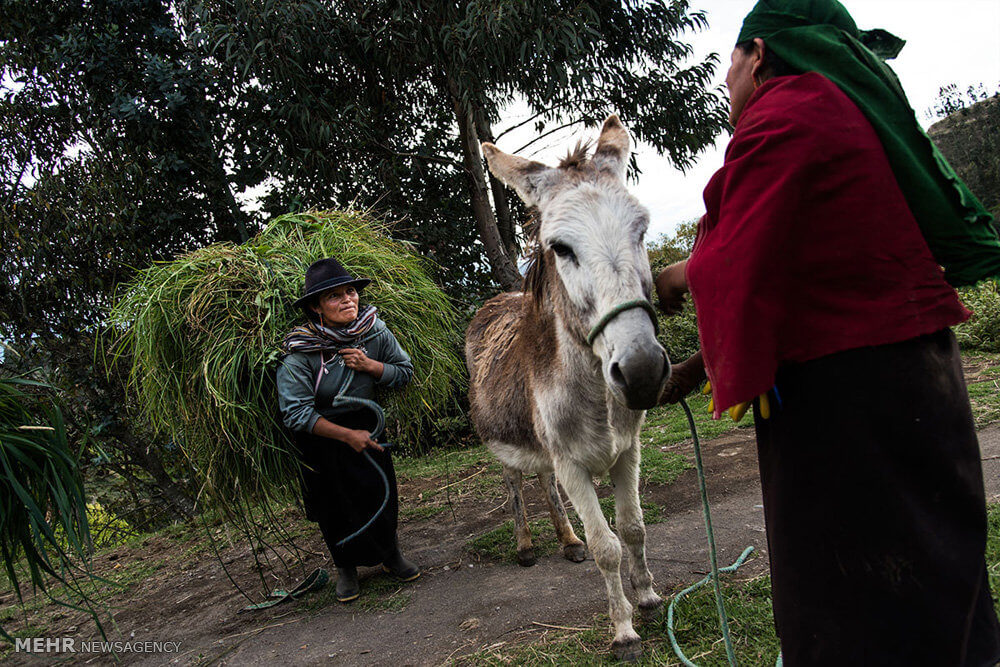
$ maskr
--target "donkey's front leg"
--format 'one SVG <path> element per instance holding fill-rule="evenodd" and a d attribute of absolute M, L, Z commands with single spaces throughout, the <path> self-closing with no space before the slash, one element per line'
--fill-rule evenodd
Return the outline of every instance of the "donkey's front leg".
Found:
<path fill-rule="evenodd" d="M 619 660 L 633 661 L 641 655 L 640 639 L 632 625 L 632 607 L 623 591 L 620 570 L 622 549 L 618 539 L 609 527 L 600 507 L 590 472 L 583 467 L 572 462 L 563 462 L 556 460 L 556 475 L 583 522 L 588 547 L 605 580 L 609 601 L 609 614 L 615 630 L 612 649 Z"/>
<path fill-rule="evenodd" d="M 530 529 L 527 522 L 526 511 L 523 498 L 523 476 L 520 471 L 504 466 L 503 471 L 503 477 L 508 493 L 508 505 L 514 521 L 517 552 L 516 553 L 518 564 L 525 567 L 531 566 L 537 563 L 532 543 Z"/>
<path fill-rule="evenodd" d="M 646 616 L 660 607 L 664 602 L 654 591 L 652 586 L 653 580 L 646 561 L 645 546 L 646 531 L 639 497 L 640 446 L 637 440 L 630 448 L 622 453 L 610 471 L 610 477 L 614 487 L 617 532 L 628 549 L 630 557 L 630 577 L 632 585 L 639 597 L 638 604 L 641 613 Z"/>

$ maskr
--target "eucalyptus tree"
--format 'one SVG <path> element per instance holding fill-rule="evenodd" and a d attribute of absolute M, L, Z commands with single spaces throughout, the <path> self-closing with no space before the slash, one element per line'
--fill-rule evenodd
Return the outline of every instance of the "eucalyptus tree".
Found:
<path fill-rule="evenodd" d="M 726 126 L 722 96 L 707 87 L 718 60 L 716 55 L 683 67 L 692 50 L 681 39 L 685 30 L 706 28 L 704 14 L 689 11 L 688 2 L 584 2 L 560 0 L 476 0 L 462 4 L 437 0 L 363 0 L 280 2 L 276 0 L 204 0 L 181 11 L 206 60 L 221 69 L 216 79 L 229 85 L 225 94 L 242 129 L 233 126 L 236 150 L 270 173 L 283 175 L 273 184 L 271 206 L 301 192 L 319 199 L 374 198 L 408 212 L 406 204 L 432 185 L 442 186 L 448 217 L 435 217 L 435 227 L 446 226 L 454 240 L 468 243 L 460 225 L 473 222 L 495 280 L 506 286 L 520 282 L 515 263 L 519 249 L 512 206 L 502 185 L 487 179 L 478 146 L 503 134 L 496 129 L 504 109 L 518 100 L 530 106 L 534 127 L 543 135 L 575 123 L 592 124 L 616 109 L 636 135 L 683 167 Z M 467 214 L 455 217 L 461 192 Z"/>

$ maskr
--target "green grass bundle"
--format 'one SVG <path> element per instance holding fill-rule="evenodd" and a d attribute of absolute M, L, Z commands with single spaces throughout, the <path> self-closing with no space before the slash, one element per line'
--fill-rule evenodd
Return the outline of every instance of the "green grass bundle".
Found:
<path fill-rule="evenodd" d="M 428 425 L 464 388 L 465 366 L 457 354 L 461 338 L 456 313 L 445 295 L 428 276 L 428 264 L 401 243 L 388 238 L 384 225 L 359 211 L 290 214 L 274 220 L 265 230 L 243 245 L 221 244 L 204 248 L 142 271 L 113 309 L 111 321 L 116 340 L 112 354 L 131 363 L 131 380 L 142 414 L 157 431 L 168 433 L 182 449 L 202 484 L 202 501 L 214 505 L 243 501 L 247 509 L 261 501 L 294 499 L 296 473 L 286 433 L 282 430 L 274 382 L 282 339 L 292 326 L 303 321 L 302 311 L 291 305 L 301 294 L 306 268 L 315 260 L 334 255 L 353 275 L 371 278 L 361 301 L 372 303 L 414 362 L 415 374 L 407 388 L 382 396 L 393 441 L 413 452 L 421 450 Z"/>

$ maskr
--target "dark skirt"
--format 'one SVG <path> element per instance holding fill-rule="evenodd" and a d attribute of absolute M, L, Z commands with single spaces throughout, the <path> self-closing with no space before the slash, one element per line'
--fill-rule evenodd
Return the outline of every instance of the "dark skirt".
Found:
<path fill-rule="evenodd" d="M 394 467 L 388 450 L 381 452 L 365 450 L 384 472 L 389 482 L 389 500 L 382 514 L 362 533 L 342 546 L 337 546 L 337 542 L 358 530 L 377 512 L 385 497 L 385 484 L 380 474 L 363 453 L 356 452 L 346 443 L 306 433 L 295 433 L 295 440 L 301 464 L 301 485 L 307 518 L 318 523 L 336 565 L 340 567 L 377 565 L 394 552 L 398 517 L 398 497 Z M 335 423 L 346 428 L 371 430 L 374 426 L 374 417 L 366 410 L 335 418 Z"/>
<path fill-rule="evenodd" d="M 782 407 L 773 406 L 771 420 L 755 415 L 772 583 L 775 621 L 786 666 L 865 665 L 993 666 L 1000 658 L 1000 632 L 989 589 L 985 560 L 986 518 L 980 453 L 955 338 L 949 329 L 899 343 L 852 350 L 781 368 L 776 379 Z"/>

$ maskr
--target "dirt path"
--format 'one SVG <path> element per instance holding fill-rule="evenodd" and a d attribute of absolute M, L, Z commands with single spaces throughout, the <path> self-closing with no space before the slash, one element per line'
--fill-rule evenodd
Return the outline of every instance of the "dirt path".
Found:
<path fill-rule="evenodd" d="M 196 631 L 177 634 L 178 627 L 162 628 L 164 634 L 183 640 L 186 653 L 179 657 L 178 663 L 217 658 L 223 664 L 243 665 L 302 664 L 433 664 L 501 642 L 521 641 L 552 626 L 588 625 L 595 613 L 606 612 L 604 590 L 592 559 L 576 566 L 556 555 L 543 558 L 532 568 L 490 563 L 470 563 L 461 546 L 484 518 L 459 514 L 457 526 L 451 517 L 416 524 L 402 530 L 412 556 L 424 566 L 426 575 L 412 586 L 412 601 L 399 613 L 361 613 L 349 606 L 329 606 L 313 616 L 279 606 L 271 616 L 260 615 L 234 626 L 231 617 L 204 616 L 195 604 L 183 625 Z M 751 434 L 743 432 L 707 443 L 704 450 L 721 564 L 731 563 L 748 544 L 766 554 L 754 445 Z M 650 563 L 659 590 L 667 594 L 701 577 L 707 568 L 707 552 L 694 470 L 689 470 L 670 487 L 659 489 L 655 500 L 665 509 L 666 521 L 648 528 Z M 980 433 L 988 498 L 1000 500 L 1000 426 L 993 426 Z M 749 575 L 766 570 L 766 558 L 758 558 L 745 566 Z M 229 612 L 240 603 L 236 600 L 223 610 Z M 502 517 L 493 517 L 488 523 L 497 523 Z"/>
<path fill-rule="evenodd" d="M 217 560 L 204 554 L 197 558 L 177 556 L 186 568 L 164 567 L 132 589 L 126 599 L 116 600 L 114 639 L 181 641 L 179 654 L 125 655 L 122 664 L 185 664 L 264 665 L 282 664 L 431 665 L 503 642 L 518 643 L 552 630 L 551 626 L 589 626 L 595 614 L 606 612 L 604 588 L 592 559 L 576 565 L 556 555 L 541 557 L 533 568 L 471 560 L 464 543 L 507 519 L 496 501 L 478 500 L 456 504 L 454 517 L 449 511 L 430 519 L 403 524 L 400 537 L 410 556 L 424 567 L 424 576 L 403 589 L 411 598 L 401 611 L 366 611 L 357 606 L 332 603 L 311 612 L 306 601 L 283 605 L 251 615 L 235 613 L 246 602 L 231 586 Z M 766 552 L 753 432 L 743 429 L 703 445 L 720 563 L 729 564 L 750 544 L 764 557 L 753 560 L 740 570 L 748 576 L 766 571 Z M 643 496 L 663 508 L 664 522 L 648 526 L 649 563 L 660 591 L 664 596 L 702 577 L 707 569 L 707 550 L 694 470 L 687 470 L 672 485 L 646 488 Z M 1000 424 L 980 432 L 988 499 L 1000 501 Z M 223 556 L 232 576 L 244 584 L 253 584 L 252 560 L 245 550 L 234 549 Z M 176 545 L 156 536 L 128 556 L 153 562 Z M 330 565 L 319 537 L 313 534 L 302 541 L 317 554 L 306 561 L 306 568 Z M 527 490 L 529 513 L 545 514 L 538 488 Z M 97 636 L 89 624 L 65 632 L 85 640 Z M 105 656 L 75 656 L 74 663 L 111 664 Z M 38 664 L 38 659 L 20 654 L 11 657 L 11 664 Z M 361 572 L 371 585 L 385 579 L 372 568 Z M 669 448 L 690 455 L 690 443 Z"/>

